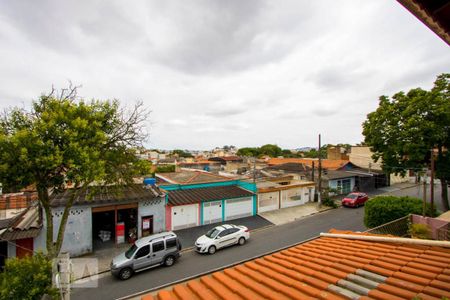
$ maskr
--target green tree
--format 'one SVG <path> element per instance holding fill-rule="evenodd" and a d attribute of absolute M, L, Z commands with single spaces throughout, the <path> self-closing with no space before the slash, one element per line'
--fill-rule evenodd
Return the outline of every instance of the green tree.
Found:
<path fill-rule="evenodd" d="M 185 151 L 183 150 L 177 149 L 172 151 L 172 154 L 179 156 L 177 157 L 182 157 L 186 158 L 189 157 L 193 157 L 192 154 Z"/>
<path fill-rule="evenodd" d="M 391 100 L 388 96 L 381 96 L 378 109 L 368 115 L 367 119 L 363 124 L 363 132 L 366 144 L 370 146 L 374 153 L 373 157 L 376 161 L 381 158 L 383 168 L 386 172 L 404 175 L 408 169 L 422 169 L 429 165 L 431 156 L 431 149 L 437 149 L 436 168 L 436 177 L 440 179 L 442 187 L 442 202 L 445 210 L 449 210 L 449 205 L 447 191 L 447 186 L 450 180 L 450 155 L 448 151 L 450 144 L 450 74 L 441 74 L 437 78 L 431 91 L 427 91 L 420 88 L 412 89 L 408 93 L 400 92 L 394 95 Z"/>
<path fill-rule="evenodd" d="M 15 258 L 7 259 L 4 271 L 0 275 L 0 299 L 19 299 L 23 300 L 32 299 L 40 299 L 45 294 L 56 297 L 58 294 L 56 289 L 52 288 L 52 265 L 50 260 L 40 252 L 35 255 L 26 257 L 21 259 Z"/>
<path fill-rule="evenodd" d="M 260 155 L 259 148 L 251 147 L 243 147 L 245 148 L 241 148 L 237 151 L 237 155 L 240 156 L 254 157 L 258 157 Z"/>
<path fill-rule="evenodd" d="M 259 155 L 267 155 L 271 157 L 275 157 L 282 156 L 283 153 L 281 148 L 276 145 L 272 144 L 268 144 L 261 146 L 259 150 Z"/>
<path fill-rule="evenodd" d="M 130 112 L 120 109 L 118 101 L 85 101 L 77 97 L 77 87 L 70 87 L 57 94 L 54 90 L 47 95 L 43 95 L 33 103 L 32 108 L 28 111 L 16 108 L 6 112 L 0 122 L 0 179 L 6 191 L 14 192 L 31 184 L 36 186 L 40 203 L 46 218 L 46 244 L 48 255 L 53 258 L 58 255 L 62 246 L 65 228 L 70 210 L 75 199 L 91 185 L 114 185 L 121 187 L 131 184 L 136 175 L 150 173 L 149 164 L 136 158 L 135 149 L 140 146 L 147 136 L 143 127 L 149 112 L 138 102 Z M 49 191 L 60 193 L 69 186 L 74 190 L 64 209 L 55 240 L 53 234 L 53 218 L 50 205 L 51 199 Z"/>

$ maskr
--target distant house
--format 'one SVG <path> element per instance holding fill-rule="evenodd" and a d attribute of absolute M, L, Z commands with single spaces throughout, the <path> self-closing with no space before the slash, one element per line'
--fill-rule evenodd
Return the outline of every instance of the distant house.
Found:
<path fill-rule="evenodd" d="M 198 170 L 191 170 L 183 169 L 178 172 L 160 173 L 156 173 L 155 175 L 157 182 L 157 184 L 161 186 L 171 184 L 183 184 L 204 183 L 215 182 L 228 181 L 229 178 L 215 174 L 206 171 Z"/>
<path fill-rule="evenodd" d="M 252 216 L 256 214 L 256 188 L 254 184 L 235 180 L 214 182 L 193 184 L 177 184 L 160 186 L 166 193 L 166 228 L 169 230 L 175 230 L 213 223 L 231 220 L 248 216 Z"/>
<path fill-rule="evenodd" d="M 198 170 L 202 170 L 210 172 L 218 172 L 221 170 L 221 166 L 220 162 L 211 161 L 207 160 L 196 160 L 192 162 L 182 162 L 178 163 L 179 168 Z"/>
<path fill-rule="evenodd" d="M 279 165 L 289 163 L 296 163 L 303 164 L 307 167 L 317 169 L 318 167 L 319 161 L 318 159 L 300 158 L 272 158 L 266 163 L 271 166 Z M 321 164 L 323 169 L 332 170 L 347 170 L 352 168 L 353 164 L 348 160 L 338 160 L 322 159 Z"/>
<path fill-rule="evenodd" d="M 223 165 L 226 165 L 228 162 L 241 163 L 243 162 L 243 158 L 238 156 L 222 156 L 220 157 L 213 157 L 209 158 L 209 161 L 215 161 L 219 162 Z"/>
<path fill-rule="evenodd" d="M 381 157 L 376 163 L 372 157 L 374 153 L 370 149 L 370 147 L 364 146 L 353 146 L 349 155 L 350 162 L 356 166 L 360 168 L 365 169 L 369 172 L 379 173 L 383 173 L 382 168 L 382 161 Z M 413 172 L 408 172 L 405 177 L 401 177 L 400 175 L 390 174 L 388 180 L 389 178 L 389 183 L 393 183 L 413 181 L 414 183 L 415 177 Z"/>

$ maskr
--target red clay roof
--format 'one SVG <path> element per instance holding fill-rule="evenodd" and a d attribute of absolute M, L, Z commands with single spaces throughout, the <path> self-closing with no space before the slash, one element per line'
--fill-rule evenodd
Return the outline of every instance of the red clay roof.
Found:
<path fill-rule="evenodd" d="M 15 209 L 26 208 L 28 207 L 38 199 L 38 195 L 37 192 L 22 192 L 18 193 L 12 193 L 0 195 L 0 209 Z"/>
<path fill-rule="evenodd" d="M 357 240 L 329 237 L 321 237 L 282 251 L 176 285 L 166 290 L 161 290 L 155 295 L 145 295 L 142 300 L 157 299 L 161 300 L 170 299 L 350 299 L 384 299 L 388 300 L 421 298 L 419 299 L 439 299 L 450 296 L 450 248 Z"/>
<path fill-rule="evenodd" d="M 267 162 L 269 166 L 279 165 L 289 163 L 300 163 L 305 165 L 311 168 L 314 161 L 315 168 L 318 168 L 318 160 L 314 159 L 289 158 L 272 158 Z M 332 170 L 337 170 L 343 167 L 349 163 L 351 163 L 347 160 L 334 160 L 322 159 L 322 168 Z"/>

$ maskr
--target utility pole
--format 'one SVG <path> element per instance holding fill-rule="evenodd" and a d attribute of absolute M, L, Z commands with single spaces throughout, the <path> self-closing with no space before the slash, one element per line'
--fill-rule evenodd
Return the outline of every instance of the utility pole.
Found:
<path fill-rule="evenodd" d="M 256 157 L 254 157 L 253 162 L 253 183 L 257 182 L 256 181 Z"/>
<path fill-rule="evenodd" d="M 431 149 L 431 169 L 430 188 L 430 201 L 431 211 L 433 211 L 434 207 L 434 174 L 435 170 L 434 157 L 434 151 L 435 150 Z"/>
<path fill-rule="evenodd" d="M 426 186 L 427 182 L 426 175 L 426 169 L 423 177 L 423 217 L 427 216 L 426 215 Z"/>
<path fill-rule="evenodd" d="M 321 197 L 321 191 L 322 187 L 321 176 L 322 171 L 321 156 L 321 134 L 319 134 L 318 140 L 319 144 L 318 153 L 318 159 L 319 157 L 318 164 L 318 202 L 320 208 L 322 204 Z"/>

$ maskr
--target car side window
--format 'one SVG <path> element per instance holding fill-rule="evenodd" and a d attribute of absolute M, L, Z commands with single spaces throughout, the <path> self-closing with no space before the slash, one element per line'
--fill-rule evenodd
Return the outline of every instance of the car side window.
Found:
<path fill-rule="evenodd" d="M 230 234 L 229 229 L 226 229 L 224 230 L 217 236 L 222 237 L 223 237 L 229 234 L 229 232 Z"/>
<path fill-rule="evenodd" d="M 237 228 L 231 228 L 233 229 L 229 229 L 229 234 L 235 233 L 239 231 L 239 229 Z"/>
<path fill-rule="evenodd" d="M 175 238 L 171 238 L 173 239 L 167 239 L 166 242 L 166 248 L 172 248 L 177 247 L 177 243 Z"/>
<path fill-rule="evenodd" d="M 150 252 L 150 246 L 148 245 L 144 245 L 146 246 L 140 247 L 135 256 L 135 259 L 143 257 L 149 254 Z"/>
<path fill-rule="evenodd" d="M 153 253 L 158 252 L 164 250 L 164 241 L 161 241 L 153 243 L 152 247 L 152 251 Z"/>

